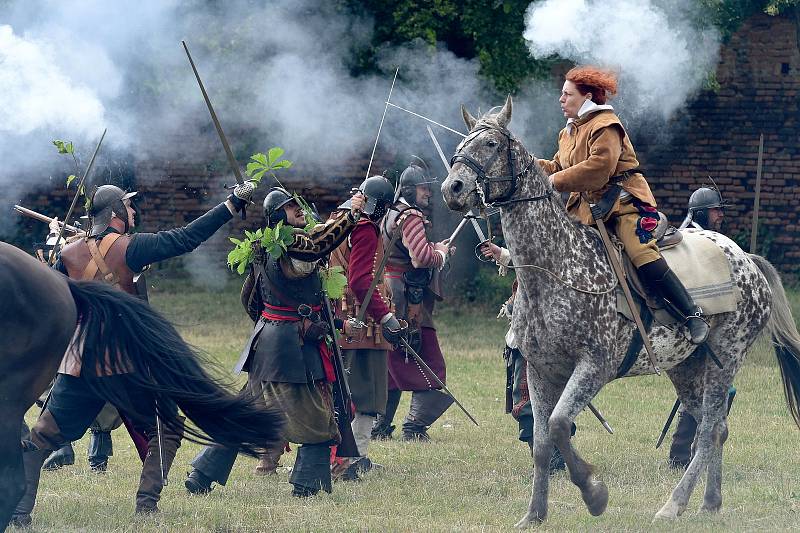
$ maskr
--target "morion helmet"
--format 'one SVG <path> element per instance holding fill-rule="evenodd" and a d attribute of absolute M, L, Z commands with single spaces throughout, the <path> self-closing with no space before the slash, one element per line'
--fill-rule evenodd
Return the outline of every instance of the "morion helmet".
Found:
<path fill-rule="evenodd" d="M 363 181 L 359 187 L 359 191 L 366 197 L 363 212 L 366 215 L 373 221 L 377 221 L 381 219 L 392 205 L 394 201 L 394 188 L 387 178 L 376 175 L 368 178 Z M 351 199 L 349 199 L 338 207 L 340 209 L 351 209 Z"/>
<path fill-rule="evenodd" d="M 416 186 L 421 185 L 432 184 L 437 182 L 436 178 L 430 177 L 429 170 L 424 160 L 416 156 L 411 156 L 419 162 L 412 161 L 406 169 L 401 173 L 399 181 L 399 196 L 405 199 L 411 205 L 416 205 Z"/>
<path fill-rule="evenodd" d="M 123 200 L 134 197 L 137 193 L 136 191 L 126 192 L 120 188 L 114 185 L 102 185 L 96 190 L 92 196 L 88 212 L 91 223 L 91 227 L 89 232 L 89 236 L 96 236 L 102 234 L 109 226 L 113 216 L 115 215 L 125 222 L 125 233 L 129 230 L 127 211 L 124 205 Z"/>
<path fill-rule="evenodd" d="M 272 187 L 263 202 L 263 210 L 264 216 L 271 228 L 281 221 L 287 222 L 286 213 L 282 208 L 289 203 L 295 200 L 292 194 L 282 187 Z"/>
<path fill-rule="evenodd" d="M 713 188 L 706 187 L 702 187 L 693 192 L 690 197 L 688 207 L 689 213 L 688 218 L 704 228 L 709 225 L 708 214 L 708 210 L 714 208 L 724 208 L 725 204 L 718 190 Z"/>

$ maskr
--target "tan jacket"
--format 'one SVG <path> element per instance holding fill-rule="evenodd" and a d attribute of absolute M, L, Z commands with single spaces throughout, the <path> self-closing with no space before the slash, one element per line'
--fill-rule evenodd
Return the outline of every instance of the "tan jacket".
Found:
<path fill-rule="evenodd" d="M 571 124 L 571 128 L 565 128 L 559 133 L 558 151 L 552 160 L 536 159 L 537 163 L 552 177 L 555 189 L 560 192 L 572 192 L 567 203 L 567 210 L 583 224 L 592 224 L 593 220 L 588 206 L 581 198 L 580 193 L 587 192 L 591 202 L 596 203 L 609 188 L 609 179 L 639 166 L 634 149 L 619 119 L 612 110 L 604 110 L 589 114 Z M 657 203 L 643 174 L 636 172 L 620 183 L 624 190 L 640 200 L 654 207 Z M 612 216 L 619 210 L 619 200 L 608 215 Z"/>

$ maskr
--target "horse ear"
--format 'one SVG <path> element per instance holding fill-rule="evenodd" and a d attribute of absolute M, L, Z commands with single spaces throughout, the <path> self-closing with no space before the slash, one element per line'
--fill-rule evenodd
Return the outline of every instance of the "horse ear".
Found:
<path fill-rule="evenodd" d="M 470 132 L 474 127 L 478 120 L 474 118 L 465 107 L 462 103 L 461 108 L 462 116 Z"/>
<path fill-rule="evenodd" d="M 511 120 L 512 112 L 512 98 L 510 94 L 509 94 L 505 103 L 503 107 L 497 116 L 497 120 L 503 127 L 507 127 Z"/>

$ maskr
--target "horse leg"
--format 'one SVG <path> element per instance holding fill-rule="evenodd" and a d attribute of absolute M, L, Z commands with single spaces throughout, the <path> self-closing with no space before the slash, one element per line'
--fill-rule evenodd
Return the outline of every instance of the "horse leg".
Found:
<path fill-rule="evenodd" d="M 516 524 L 516 528 L 523 528 L 541 523 L 545 520 L 547 513 L 550 472 L 549 471 L 550 460 L 554 449 L 554 444 L 549 434 L 549 418 L 558 399 L 559 391 L 546 381 L 536 379 L 536 374 L 528 364 L 528 382 L 534 417 L 533 432 L 533 448 L 532 452 L 534 467 L 534 472 L 531 495 L 526 515 Z"/>
<path fill-rule="evenodd" d="M 721 492 L 722 478 L 722 458 L 723 446 L 728 436 L 727 416 L 724 416 L 714 427 L 712 435 L 712 441 L 713 447 L 708 464 L 707 481 L 703 504 L 701 510 L 708 512 L 718 512 L 722 506 L 722 496 Z"/>
<path fill-rule="evenodd" d="M 695 453 L 685 473 L 673 491 L 669 500 L 658 512 L 654 518 L 669 519 L 675 519 L 683 513 L 688 505 L 688 501 L 700 476 L 707 468 L 716 450 L 713 440 L 715 429 L 725 416 L 725 410 L 727 399 L 727 393 L 732 377 L 724 374 L 710 361 L 706 362 L 701 418 L 698 424 Z M 721 505 L 721 494 L 716 490 L 717 497 Z M 719 450 L 719 464 L 721 468 L 721 445 Z M 718 475 L 721 484 L 721 469 Z M 715 491 L 712 487 L 712 498 Z"/>
<path fill-rule="evenodd" d="M 608 501 L 608 490 L 604 483 L 593 478 L 594 467 L 580 457 L 571 442 L 571 430 L 573 422 L 577 416 L 606 383 L 602 378 L 596 360 L 597 354 L 589 358 L 581 359 L 576 366 L 549 420 L 549 432 L 551 437 L 563 456 L 569 471 L 571 480 L 581 491 L 581 495 L 590 513 L 594 516 L 599 516 L 605 511 Z"/>
<path fill-rule="evenodd" d="M 6 416 L 0 424 L 0 531 L 4 531 L 11 519 L 14 510 L 18 502 L 25 492 L 25 476 L 22 458 L 22 451 L 20 443 L 20 429 L 22 425 L 23 432 L 28 433 L 21 416 Z"/>

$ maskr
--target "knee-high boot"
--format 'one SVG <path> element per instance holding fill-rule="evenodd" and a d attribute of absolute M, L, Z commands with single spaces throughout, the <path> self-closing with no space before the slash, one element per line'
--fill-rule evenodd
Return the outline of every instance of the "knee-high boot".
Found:
<path fill-rule="evenodd" d="M 399 390 L 389 390 L 387 400 L 385 414 L 378 414 L 374 425 L 371 431 L 371 440 L 384 440 L 391 439 L 395 427 L 392 422 L 398 407 L 402 392 Z"/>
<path fill-rule="evenodd" d="M 438 390 L 426 390 L 424 391 L 414 391 L 412 395 L 411 403 L 408 414 L 405 419 L 403 425 L 403 440 L 410 441 L 429 441 L 430 437 L 427 433 L 427 429 L 452 405 L 453 401 L 452 397 Z"/>
<path fill-rule="evenodd" d="M 328 493 L 332 492 L 332 484 L 330 466 L 330 444 L 303 444 L 297 450 L 297 454 L 294 466 L 289 481 L 293 486 L 292 496 L 305 497 L 315 495 L 321 489 Z"/>
<path fill-rule="evenodd" d="M 140 479 L 140 483 L 136 495 L 135 514 L 146 514 L 158 512 L 157 504 L 160 499 L 160 494 L 163 488 L 162 470 L 164 479 L 167 476 L 181 442 L 182 430 L 176 431 L 163 424 L 161 424 L 161 446 L 159 450 L 159 438 L 157 429 L 148 433 L 148 452 L 143 464 Z M 179 416 L 182 428 L 183 418 Z"/>
<path fill-rule="evenodd" d="M 23 463 L 25 471 L 26 490 L 22 498 L 17 504 L 12 517 L 12 524 L 20 526 L 28 526 L 31 522 L 31 513 L 35 504 L 42 465 L 53 450 L 59 448 L 69 440 L 64 438 L 55 420 L 49 410 L 45 409 L 40 416 L 36 423 L 27 435 L 23 435 L 22 441 L 23 449 Z"/>
<path fill-rule="evenodd" d="M 109 457 L 113 455 L 113 443 L 110 431 L 105 431 L 93 428 L 90 429 L 90 439 L 88 449 L 88 459 L 91 470 L 97 472 L 105 472 L 107 469 Z"/>
<path fill-rule="evenodd" d="M 641 266 L 637 270 L 645 284 L 660 295 L 679 316 L 685 323 L 688 328 L 691 342 L 698 345 L 704 343 L 709 333 L 709 327 L 702 314 L 702 309 L 697 305 L 680 280 L 669 267 L 663 257 L 655 261 Z"/>

